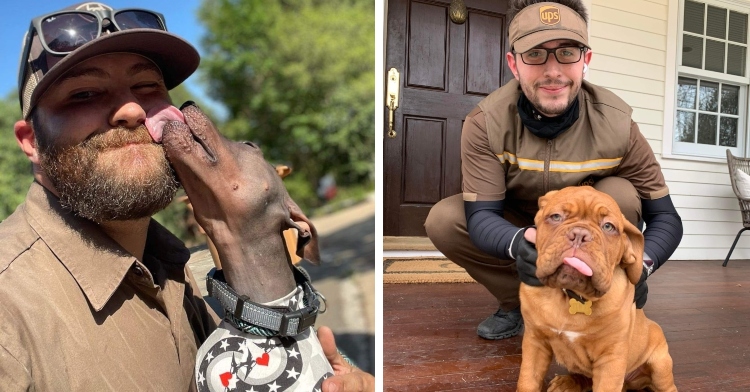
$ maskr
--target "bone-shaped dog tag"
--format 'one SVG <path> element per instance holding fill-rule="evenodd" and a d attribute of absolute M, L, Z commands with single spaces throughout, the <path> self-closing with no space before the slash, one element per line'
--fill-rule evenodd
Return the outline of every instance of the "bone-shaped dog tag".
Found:
<path fill-rule="evenodd" d="M 582 303 L 575 299 L 571 298 L 569 301 L 570 306 L 569 311 L 570 314 L 582 313 L 588 316 L 592 314 L 591 305 L 592 307 L 592 301 L 588 300 L 584 303 Z"/>

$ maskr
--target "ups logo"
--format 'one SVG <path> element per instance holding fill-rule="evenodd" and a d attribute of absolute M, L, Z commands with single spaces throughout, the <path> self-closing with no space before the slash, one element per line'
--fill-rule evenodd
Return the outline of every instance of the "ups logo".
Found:
<path fill-rule="evenodd" d="M 560 22 L 560 12 L 558 8 L 554 6 L 544 6 L 539 9 L 540 15 L 540 19 L 542 23 L 549 25 L 554 25 Z"/>

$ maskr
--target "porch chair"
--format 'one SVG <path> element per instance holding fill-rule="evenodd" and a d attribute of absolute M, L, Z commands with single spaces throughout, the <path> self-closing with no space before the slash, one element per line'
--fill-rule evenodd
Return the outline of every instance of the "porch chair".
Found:
<path fill-rule="evenodd" d="M 725 268 L 740 237 L 743 232 L 750 229 L 750 158 L 743 158 L 734 156 L 728 148 L 726 151 L 729 175 L 732 188 L 738 200 L 742 217 L 743 228 L 739 230 L 735 239 L 723 264 Z"/>

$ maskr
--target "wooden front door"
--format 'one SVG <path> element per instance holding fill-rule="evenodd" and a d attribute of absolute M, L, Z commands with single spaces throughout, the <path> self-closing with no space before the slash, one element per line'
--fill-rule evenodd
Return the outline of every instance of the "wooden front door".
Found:
<path fill-rule="evenodd" d="M 388 0 L 386 63 L 386 73 L 393 67 L 400 73 L 400 89 L 399 106 L 395 112 L 395 138 L 388 137 L 389 112 L 385 109 L 384 168 L 384 236 L 425 236 L 424 222 L 430 208 L 441 199 L 461 192 L 460 153 L 460 134 L 464 118 L 480 100 L 513 77 L 506 63 L 508 22 L 506 18 L 507 2 L 503 0 L 465 0 L 469 13 L 464 24 L 452 23 L 448 11 L 451 1 L 409 0 Z"/>

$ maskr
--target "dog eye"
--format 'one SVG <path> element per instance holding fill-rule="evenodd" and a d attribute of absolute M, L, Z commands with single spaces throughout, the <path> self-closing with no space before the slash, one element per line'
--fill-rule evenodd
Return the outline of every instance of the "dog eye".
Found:
<path fill-rule="evenodd" d="M 549 219 L 555 222 L 559 222 L 562 221 L 562 216 L 559 214 L 558 214 L 554 213 L 556 214 L 551 214 L 549 217 Z"/>
<path fill-rule="evenodd" d="M 613 231 L 615 230 L 615 226 L 611 223 L 610 222 L 606 222 L 602 227 L 605 231 Z"/>

